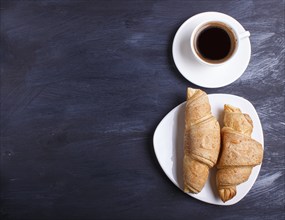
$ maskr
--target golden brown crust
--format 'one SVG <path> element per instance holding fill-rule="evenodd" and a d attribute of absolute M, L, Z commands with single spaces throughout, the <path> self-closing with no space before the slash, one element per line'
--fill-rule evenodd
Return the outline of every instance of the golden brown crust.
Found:
<path fill-rule="evenodd" d="M 187 192 L 197 193 L 201 191 L 207 180 L 209 172 L 209 168 L 213 167 L 216 164 L 220 147 L 220 125 L 211 113 L 211 109 L 208 98 L 206 93 L 197 89 L 188 88 L 187 93 L 187 99 L 185 113 L 185 122 L 184 145 L 184 158 L 183 162 L 184 174 L 184 191 Z"/>
<path fill-rule="evenodd" d="M 230 128 L 239 133 L 244 134 L 250 137 L 253 129 L 253 126 L 251 118 L 246 114 L 242 114 L 240 110 L 240 109 L 237 108 L 230 105 L 225 105 L 224 108 L 224 113 L 225 111 L 224 118 L 224 127 L 226 127 Z"/>
<path fill-rule="evenodd" d="M 217 172 L 216 176 L 217 184 L 218 189 L 222 188 L 226 186 L 234 186 L 242 183 L 246 181 L 251 172 L 251 168 L 250 166 L 246 166 L 244 167 L 232 167 L 221 169 Z"/>
<path fill-rule="evenodd" d="M 236 188 L 235 186 L 233 187 L 223 188 L 218 190 L 219 192 L 220 198 L 221 198 L 223 202 L 225 202 L 233 198 L 236 194 Z"/>
<path fill-rule="evenodd" d="M 253 123 L 249 115 L 242 113 L 238 108 L 228 105 L 224 105 L 224 126 L 222 129 L 222 151 L 217 166 L 218 169 L 216 177 L 216 181 L 220 197 L 225 202 L 233 198 L 236 194 L 236 186 L 248 180 L 251 173 L 252 168 L 257 165 L 261 163 L 263 158 L 263 149 L 261 144 L 255 140 L 251 138 L 251 134 L 253 129 Z"/>
<path fill-rule="evenodd" d="M 184 190 L 185 192 L 198 193 L 201 191 L 204 186 L 209 173 L 209 167 L 205 164 L 190 157 L 186 155 L 184 158 Z"/>

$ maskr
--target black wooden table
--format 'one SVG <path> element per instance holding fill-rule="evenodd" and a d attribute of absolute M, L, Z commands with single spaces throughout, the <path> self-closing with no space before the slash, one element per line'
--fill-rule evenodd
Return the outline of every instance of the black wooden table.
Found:
<path fill-rule="evenodd" d="M 223 0 L 217 1 L 122 1 L 52 0 L 48 1 L 24 0 L 1 0 L 1 195 L 1 219 L 214 219 L 284 219 L 284 168 L 285 164 L 284 143 L 285 112 L 284 101 L 284 0 L 232 1 Z M 251 101 L 257 110 L 263 126 L 265 139 L 265 153 L 261 171 L 256 183 L 244 199 L 232 206 L 224 207 L 206 204 L 184 194 L 168 179 L 160 167 L 154 153 L 152 141 L 154 130 L 162 118 L 173 108 L 185 100 L 185 91 L 188 86 L 197 87 L 186 80 L 174 66 L 171 48 L 174 35 L 181 24 L 191 16 L 204 11 L 219 11 L 234 17 L 251 33 L 252 54 L 250 63 L 242 77 L 230 85 L 219 89 L 204 89 L 208 93 L 227 93 L 241 96 Z"/>

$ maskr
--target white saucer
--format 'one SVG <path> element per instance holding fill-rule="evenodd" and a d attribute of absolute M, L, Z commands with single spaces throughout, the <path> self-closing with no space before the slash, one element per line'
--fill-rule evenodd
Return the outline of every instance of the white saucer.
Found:
<path fill-rule="evenodd" d="M 215 67 L 209 67 L 204 65 L 197 61 L 190 49 L 190 37 L 193 30 L 199 23 L 208 21 L 213 20 L 217 21 L 226 22 L 235 28 L 239 33 L 243 33 L 245 30 L 240 23 L 233 18 L 225 14 L 217 12 L 204 12 L 196 15 L 190 18 L 183 23 L 178 30 L 174 38 L 172 49 L 173 54 L 173 58 L 177 68 L 184 77 L 191 82 L 199 86 L 207 88 L 216 88 L 225 86 L 233 82 L 239 78 L 243 73 L 246 69 L 249 63 L 251 52 L 251 47 L 249 38 L 245 38 L 241 40 L 237 52 L 236 56 L 223 65 Z"/>

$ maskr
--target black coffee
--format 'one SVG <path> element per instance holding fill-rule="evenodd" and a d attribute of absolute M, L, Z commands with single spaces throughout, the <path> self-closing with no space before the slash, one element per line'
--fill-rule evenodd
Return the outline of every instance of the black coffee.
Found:
<path fill-rule="evenodd" d="M 225 59 L 226 57 L 230 55 L 232 48 L 232 41 L 230 36 L 228 32 L 224 29 L 220 27 L 216 26 L 209 26 L 211 27 L 207 27 L 198 34 L 196 44 L 197 45 L 197 49 L 201 56 L 207 60 L 217 61 Z"/>

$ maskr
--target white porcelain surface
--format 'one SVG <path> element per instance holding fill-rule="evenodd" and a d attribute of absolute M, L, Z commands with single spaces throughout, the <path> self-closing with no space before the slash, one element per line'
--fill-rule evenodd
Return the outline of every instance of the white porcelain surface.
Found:
<path fill-rule="evenodd" d="M 211 88 L 216 88 L 225 86 L 237 80 L 244 72 L 249 64 L 251 52 L 251 47 L 249 37 L 244 38 L 240 40 L 238 48 L 234 57 L 224 64 L 216 66 L 208 66 L 198 61 L 194 55 L 190 48 L 190 38 L 192 33 L 196 26 L 204 22 L 213 21 L 220 21 L 228 24 L 234 28 L 238 35 L 246 31 L 238 21 L 231 17 L 225 14 L 217 12 L 204 12 L 194 16 L 185 21 L 178 30 L 174 38 L 172 49 L 173 58 L 177 68 L 184 77 L 191 82 L 202 87 Z"/>
<path fill-rule="evenodd" d="M 157 159 L 165 173 L 172 182 L 183 191 L 183 169 L 182 165 L 183 159 L 183 146 L 184 124 L 184 118 L 185 102 L 176 107 L 166 115 L 156 128 L 153 139 L 154 148 Z M 240 108 L 244 112 L 250 115 L 252 119 L 254 127 L 252 137 L 253 138 L 258 141 L 264 146 L 264 143 L 262 127 L 256 111 L 253 105 L 245 99 L 237 96 L 225 94 L 211 94 L 208 95 L 212 110 L 213 115 L 219 120 L 221 127 L 223 126 L 222 120 L 223 114 L 223 108 L 224 104 L 230 104 Z M 224 203 L 221 200 L 218 196 L 215 181 L 216 168 L 211 169 L 209 177 L 203 189 L 200 193 L 196 194 L 186 193 L 189 195 L 199 200 L 209 203 L 219 205 L 231 205 L 240 201 L 249 191 L 253 185 L 260 171 L 261 165 L 254 167 L 248 181 L 237 186 L 237 195 L 232 199 Z"/>

